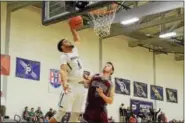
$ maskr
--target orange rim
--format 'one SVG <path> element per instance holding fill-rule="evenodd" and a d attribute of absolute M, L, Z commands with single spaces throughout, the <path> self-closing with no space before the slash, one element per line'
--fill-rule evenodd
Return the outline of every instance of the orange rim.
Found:
<path fill-rule="evenodd" d="M 109 10 L 93 10 L 89 12 L 90 15 L 94 15 L 107 14 L 113 13 L 118 6 L 118 4 L 114 3 L 111 5 L 111 9 Z"/>

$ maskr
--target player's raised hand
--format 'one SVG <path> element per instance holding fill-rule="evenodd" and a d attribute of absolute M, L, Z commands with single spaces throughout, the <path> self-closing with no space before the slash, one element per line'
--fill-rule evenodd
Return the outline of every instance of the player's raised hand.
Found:
<path fill-rule="evenodd" d="M 101 87 L 97 87 L 99 88 L 96 88 L 96 90 L 101 97 L 103 94 L 103 89 Z"/>

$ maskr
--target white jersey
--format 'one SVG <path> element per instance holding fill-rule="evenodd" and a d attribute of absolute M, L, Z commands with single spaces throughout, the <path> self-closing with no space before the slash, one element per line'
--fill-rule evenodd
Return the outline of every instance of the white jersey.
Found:
<path fill-rule="evenodd" d="M 63 53 L 61 56 L 61 64 L 67 64 L 68 68 L 67 67 L 68 74 L 68 78 L 69 82 L 79 82 L 83 80 L 83 68 L 81 60 L 79 58 L 78 51 L 76 47 L 74 47 L 71 53 Z"/>

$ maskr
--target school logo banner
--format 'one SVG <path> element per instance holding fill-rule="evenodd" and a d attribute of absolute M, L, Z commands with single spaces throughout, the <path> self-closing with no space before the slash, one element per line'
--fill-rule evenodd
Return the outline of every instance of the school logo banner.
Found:
<path fill-rule="evenodd" d="M 2 55 L 1 53 L 1 65 L 0 74 L 2 75 L 6 75 L 7 77 L 10 73 L 10 56 L 8 55 Z"/>
<path fill-rule="evenodd" d="M 167 102 L 178 103 L 178 94 L 176 89 L 174 89 L 166 88 L 166 96 Z"/>
<path fill-rule="evenodd" d="M 16 77 L 28 79 L 35 80 L 39 81 L 40 79 L 40 62 L 36 61 L 29 60 L 17 57 L 16 60 Z"/>
<path fill-rule="evenodd" d="M 61 86 L 60 76 L 59 71 L 60 70 L 50 69 L 50 83 L 52 87 L 57 88 Z"/>
<path fill-rule="evenodd" d="M 119 78 L 115 78 L 115 93 L 126 95 L 130 95 L 130 80 Z"/>
<path fill-rule="evenodd" d="M 163 87 L 159 86 L 151 85 L 150 87 L 151 95 L 151 99 L 156 100 L 163 101 Z"/>
<path fill-rule="evenodd" d="M 134 82 L 134 96 L 137 97 L 147 98 L 148 97 L 147 90 L 147 84 L 135 81 Z"/>
<path fill-rule="evenodd" d="M 149 114 L 150 110 L 148 109 L 153 108 L 153 103 L 151 102 L 139 100 L 131 99 L 130 102 L 130 106 L 133 112 L 133 113 L 137 114 L 141 109 L 144 111 L 148 112 Z"/>
<path fill-rule="evenodd" d="M 59 70 L 54 69 L 50 69 L 49 78 L 49 92 L 54 93 L 59 93 L 57 94 L 61 93 L 61 92 L 63 89 L 61 84 L 61 80 Z"/>

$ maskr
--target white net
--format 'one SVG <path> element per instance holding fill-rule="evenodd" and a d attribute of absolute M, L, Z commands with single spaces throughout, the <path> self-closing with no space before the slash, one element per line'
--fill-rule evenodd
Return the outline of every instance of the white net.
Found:
<path fill-rule="evenodd" d="M 90 11 L 89 16 L 93 24 L 93 27 L 96 34 L 100 37 L 105 37 L 109 35 L 110 35 L 110 31 L 111 25 L 115 17 L 115 16 L 117 9 L 118 8 L 113 8 L 115 9 L 112 9 L 109 11 L 98 12 L 94 13 L 93 12 L 91 13 Z"/>

